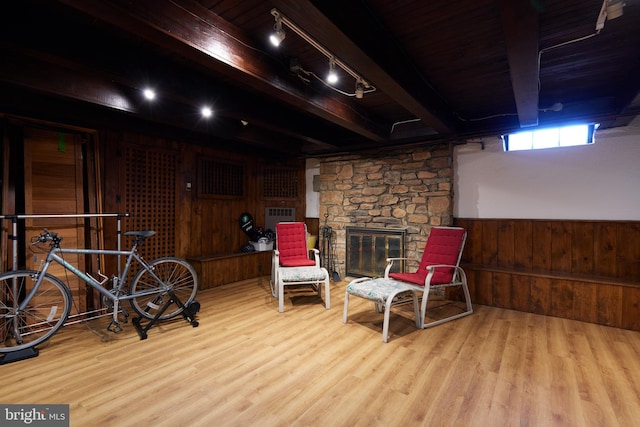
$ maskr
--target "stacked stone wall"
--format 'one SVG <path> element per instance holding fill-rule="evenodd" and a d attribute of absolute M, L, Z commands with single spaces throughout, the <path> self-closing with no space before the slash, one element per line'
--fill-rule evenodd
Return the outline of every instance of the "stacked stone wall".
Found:
<path fill-rule="evenodd" d="M 334 231 L 335 266 L 340 275 L 344 278 L 344 263 L 346 256 L 346 226 L 385 228 L 406 228 L 405 254 L 409 258 L 419 260 L 431 226 L 452 225 L 452 162 L 452 152 L 449 144 L 391 151 L 385 154 L 340 156 L 323 159 L 320 165 L 320 226 L 327 225 Z"/>

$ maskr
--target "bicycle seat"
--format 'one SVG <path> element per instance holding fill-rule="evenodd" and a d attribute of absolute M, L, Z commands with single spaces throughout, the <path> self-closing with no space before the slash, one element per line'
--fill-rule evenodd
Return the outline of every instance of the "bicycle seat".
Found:
<path fill-rule="evenodd" d="M 124 235 L 129 236 L 133 236 L 145 238 L 155 235 L 155 231 L 153 230 L 144 230 L 140 231 L 129 231 L 124 233 Z"/>

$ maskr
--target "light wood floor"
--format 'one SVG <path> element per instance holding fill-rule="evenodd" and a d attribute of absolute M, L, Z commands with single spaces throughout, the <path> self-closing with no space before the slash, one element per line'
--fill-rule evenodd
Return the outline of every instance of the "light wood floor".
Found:
<path fill-rule="evenodd" d="M 640 422 L 640 333 L 477 305 L 473 315 L 426 330 L 416 330 L 408 307 L 402 310 L 403 317 L 392 315 L 389 344 L 381 343 L 381 315 L 374 312 L 370 303 L 352 297 L 348 324 L 341 323 L 345 282 L 332 285 L 332 308 L 328 311 L 314 298 L 296 294 L 280 315 L 269 291 L 266 277 L 202 291 L 198 299 L 202 305 L 197 329 L 180 320 L 152 328 L 146 341 L 139 340 L 131 324 L 123 334 L 112 336 L 98 320 L 91 323 L 102 339 L 82 325 L 69 325 L 42 348 L 38 357 L 0 366 L 0 403 L 36 404 L 69 403 L 71 426 L 537 426 L 637 426 Z"/>

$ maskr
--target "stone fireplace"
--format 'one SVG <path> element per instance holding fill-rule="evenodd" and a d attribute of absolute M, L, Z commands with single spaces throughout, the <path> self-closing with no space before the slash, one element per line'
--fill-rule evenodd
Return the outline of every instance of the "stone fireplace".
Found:
<path fill-rule="evenodd" d="M 391 150 L 375 153 L 327 157 L 322 159 L 320 165 L 320 215 L 333 230 L 335 242 L 335 266 L 342 278 L 352 271 L 348 264 L 357 260 L 347 258 L 347 227 L 405 230 L 404 243 L 405 257 L 419 261 L 431 226 L 452 225 L 452 147 L 449 143 Z"/>
<path fill-rule="evenodd" d="M 391 257 L 404 258 L 404 249 L 405 229 L 353 227 L 346 227 L 346 276 L 357 277 L 379 277 L 383 276 L 387 264 L 386 259 Z M 399 272 L 404 271 L 402 262 L 395 262 L 392 267 L 392 272 Z"/>

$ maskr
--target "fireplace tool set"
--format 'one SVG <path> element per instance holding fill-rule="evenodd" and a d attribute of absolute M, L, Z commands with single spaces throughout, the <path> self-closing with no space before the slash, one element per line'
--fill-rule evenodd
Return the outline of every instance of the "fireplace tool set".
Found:
<path fill-rule="evenodd" d="M 321 249 L 321 265 L 331 272 L 331 279 L 335 282 L 341 281 L 340 276 L 336 269 L 335 252 L 335 239 L 334 239 L 332 227 L 328 226 L 328 212 L 325 216 L 325 225 L 320 228 L 320 232 L 322 240 Z"/>

